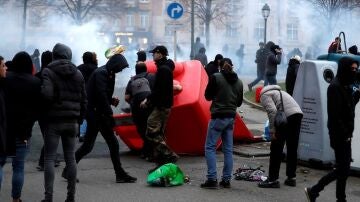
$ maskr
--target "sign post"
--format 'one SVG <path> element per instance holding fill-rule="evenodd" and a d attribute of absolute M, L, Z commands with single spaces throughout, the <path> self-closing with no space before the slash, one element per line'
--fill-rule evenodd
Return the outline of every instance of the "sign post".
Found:
<path fill-rule="evenodd" d="M 184 10 L 182 5 L 180 3 L 174 2 L 172 3 L 170 3 L 167 8 L 167 13 L 170 18 L 175 21 L 181 18 L 183 14 Z M 176 57 L 177 41 L 176 30 L 177 28 L 182 26 L 182 24 L 173 24 L 174 32 L 174 48 L 173 46 L 174 54 L 174 61 L 176 61 Z"/>

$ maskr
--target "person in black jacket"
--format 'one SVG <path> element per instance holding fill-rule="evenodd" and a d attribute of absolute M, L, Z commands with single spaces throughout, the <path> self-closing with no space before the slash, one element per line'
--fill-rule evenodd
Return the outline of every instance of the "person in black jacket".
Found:
<path fill-rule="evenodd" d="M 147 72 L 146 64 L 142 62 L 138 62 L 135 67 L 136 75 L 131 78 L 128 83 L 125 92 L 125 100 L 130 104 L 132 116 L 134 122 L 136 126 L 137 130 L 141 137 L 144 143 L 141 152 L 141 157 L 151 162 L 153 158 L 151 141 L 150 143 L 145 136 L 146 135 L 147 121 L 148 118 L 153 109 L 150 105 L 145 108 L 141 108 L 140 104 L 146 97 L 150 95 L 154 85 L 155 75 Z M 147 80 L 143 80 L 144 77 Z M 143 84 L 145 86 L 139 86 Z M 137 90 L 139 92 L 133 92 Z"/>
<path fill-rule="evenodd" d="M 296 55 L 289 60 L 286 77 L 285 81 L 286 87 L 286 92 L 292 96 L 293 96 L 293 92 L 296 79 L 297 75 L 298 69 L 299 68 L 301 59 L 300 56 Z"/>
<path fill-rule="evenodd" d="M 139 105 L 144 108 L 150 105 L 154 107 L 154 108 L 149 117 L 147 123 L 146 138 L 152 143 L 154 150 L 154 159 L 157 165 L 157 167 L 167 163 L 172 163 L 176 162 L 179 157 L 167 145 L 164 138 L 165 134 L 166 123 L 168 119 L 173 103 L 173 71 L 175 67 L 174 63 L 171 59 L 167 59 L 168 52 L 166 46 L 158 46 L 149 52 L 153 54 L 153 59 L 155 62 L 157 69 L 154 85 L 152 93 Z"/>
<path fill-rule="evenodd" d="M 74 152 L 75 150 L 75 141 L 79 126 L 84 118 L 86 110 L 86 106 L 87 102 L 85 88 L 85 82 L 81 73 L 71 61 L 72 57 L 72 52 L 70 48 L 64 44 L 58 43 L 53 47 L 53 61 L 47 67 L 42 70 L 42 77 L 43 81 L 41 90 L 44 100 L 46 108 L 44 115 L 44 119 L 46 119 L 45 134 L 45 168 L 44 172 L 45 180 L 45 198 L 42 202 L 49 202 L 53 201 L 54 173 L 54 167 L 59 140 L 61 137 L 64 153 L 64 157 L 67 169 L 67 177 L 68 181 L 67 190 L 67 202 L 71 202 L 75 201 L 75 192 L 77 171 Z"/>
<path fill-rule="evenodd" d="M 219 65 L 220 62 L 223 57 L 221 54 L 217 54 L 215 57 L 214 61 L 209 62 L 206 66 L 205 69 L 208 76 L 209 77 L 215 73 L 219 72 L 220 71 L 219 68 L 220 68 Z"/>
<path fill-rule="evenodd" d="M 360 96 L 359 90 L 352 87 L 355 81 L 357 71 L 359 66 L 358 62 L 348 57 L 344 57 L 339 60 L 337 74 L 328 87 L 327 93 L 328 129 L 329 129 L 330 145 L 335 154 L 335 169 L 320 179 L 317 184 L 311 187 L 305 188 L 305 192 L 310 202 L 315 201 L 321 191 L 330 183 L 336 179 L 336 197 L 338 202 L 346 202 L 346 193 L 345 195 L 346 183 L 350 169 L 352 151 L 351 150 L 351 142 L 354 129 L 355 107 L 359 100 Z"/>
<path fill-rule="evenodd" d="M 0 123 L 0 156 L 2 156 L 6 155 L 6 113 L 5 109 L 4 90 L 4 78 L 6 77 L 6 73 L 7 67 L 5 64 L 4 58 L 1 55 L 0 58 L 0 120 L 2 120 Z M 1 186 L 1 178 L 2 174 L 0 174 L 0 188 Z M 2 171 L 0 168 L 0 172 Z"/>
<path fill-rule="evenodd" d="M 277 73 L 277 65 L 281 63 L 282 53 L 282 49 L 277 45 L 273 45 L 271 46 L 270 47 L 270 51 L 268 55 L 266 60 L 265 77 L 264 86 L 269 85 L 276 85 L 277 83 L 276 77 Z M 271 42 L 268 42 L 267 45 L 268 47 L 268 44 Z"/>
<path fill-rule="evenodd" d="M 248 84 L 248 87 L 249 91 L 252 91 L 252 87 L 256 85 L 256 84 L 262 80 L 264 80 L 265 69 L 267 56 L 267 53 L 264 47 L 264 43 L 262 42 L 259 43 L 259 48 L 256 52 L 256 57 L 255 62 L 257 65 L 257 77 L 255 80 Z"/>
<path fill-rule="evenodd" d="M 88 125 L 84 140 L 84 142 L 75 154 L 77 163 L 92 150 L 99 130 L 108 145 L 113 166 L 116 176 L 116 183 L 134 183 L 137 179 L 127 174 L 122 167 L 119 154 L 119 144 L 112 128 L 115 126 L 111 105 L 117 107 L 119 100 L 113 97 L 115 82 L 115 74 L 128 67 L 128 62 L 122 54 L 116 54 L 111 56 L 108 62 L 103 66 L 98 68 L 92 73 L 86 86 L 86 90 L 88 98 L 88 103 L 86 117 Z M 62 176 L 66 178 L 67 171 L 65 168 Z"/>
<path fill-rule="evenodd" d="M 6 129 L 6 155 L 0 156 L 0 166 L 3 167 L 6 162 L 6 157 L 12 157 L 13 179 L 12 190 L 12 194 L 13 201 L 20 201 L 21 192 L 24 182 L 24 167 L 26 155 L 29 151 L 30 140 L 33 126 L 38 117 L 39 102 L 40 96 L 40 89 L 41 83 L 39 79 L 32 75 L 33 64 L 32 63 L 31 56 L 25 52 L 19 52 L 14 57 L 12 61 L 13 65 L 12 71 L 7 73 L 4 84 L 4 95 L 5 99 L 7 128 Z"/>

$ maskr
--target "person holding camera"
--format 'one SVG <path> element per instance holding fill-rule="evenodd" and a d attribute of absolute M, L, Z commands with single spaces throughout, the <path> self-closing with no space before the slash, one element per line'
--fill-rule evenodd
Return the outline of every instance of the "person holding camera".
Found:
<path fill-rule="evenodd" d="M 277 73 L 277 65 L 281 63 L 282 51 L 282 49 L 277 45 L 273 45 L 270 47 L 270 51 L 266 61 L 265 76 L 264 86 L 269 85 L 276 85 L 277 83 L 276 77 Z"/>
<path fill-rule="evenodd" d="M 266 181 L 261 182 L 257 185 L 261 188 L 280 188 L 280 183 L 278 181 L 283 149 L 286 141 L 287 151 L 286 172 L 287 178 L 284 183 L 286 186 L 296 186 L 296 175 L 297 157 L 297 153 L 299 138 L 301 122 L 303 115 L 303 113 L 300 107 L 294 99 L 286 92 L 281 90 L 281 87 L 277 85 L 268 85 L 263 88 L 260 94 L 261 96 L 260 100 L 262 105 L 266 111 L 269 119 L 269 126 L 271 137 L 270 156 L 269 175 Z M 280 108 L 283 109 L 287 118 L 287 123 L 282 130 L 274 126 L 275 115 Z"/>
<path fill-rule="evenodd" d="M 328 127 L 331 147 L 334 151 L 335 155 L 335 169 L 320 179 L 316 185 L 304 189 L 309 202 L 314 202 L 324 188 L 333 181 L 336 180 L 336 197 L 338 202 L 346 202 L 346 195 L 345 191 L 346 187 L 346 182 L 349 174 L 351 161 L 352 161 L 352 154 L 351 143 L 354 129 L 355 107 L 360 98 L 360 93 L 359 89 L 355 89 L 352 87 L 356 81 L 357 71 L 359 66 L 358 62 L 349 57 L 344 57 L 339 60 L 338 64 L 337 75 L 331 82 L 328 88 L 327 93 Z"/>

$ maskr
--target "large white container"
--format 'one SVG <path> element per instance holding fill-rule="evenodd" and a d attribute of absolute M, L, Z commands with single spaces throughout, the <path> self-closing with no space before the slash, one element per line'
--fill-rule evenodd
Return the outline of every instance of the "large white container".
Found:
<path fill-rule="evenodd" d="M 334 153 L 330 146 L 327 124 L 327 89 L 331 80 L 335 77 L 337 69 L 337 63 L 330 61 L 313 60 L 302 62 L 299 68 L 294 90 L 293 96 L 301 108 L 304 114 L 301 125 L 298 153 L 298 159 L 306 161 L 313 161 L 325 164 L 333 163 L 335 159 L 334 157 Z"/>

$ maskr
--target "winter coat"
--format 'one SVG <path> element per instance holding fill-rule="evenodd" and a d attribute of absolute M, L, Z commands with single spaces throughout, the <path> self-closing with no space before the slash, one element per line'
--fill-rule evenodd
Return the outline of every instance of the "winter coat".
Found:
<path fill-rule="evenodd" d="M 86 64 L 82 64 L 77 67 L 78 69 L 82 74 L 84 78 L 85 82 L 86 83 L 87 83 L 91 75 L 96 68 L 97 70 L 97 66 L 96 64 L 88 63 L 84 63 Z"/>
<path fill-rule="evenodd" d="M 270 132 L 273 132 L 272 133 L 276 132 L 274 125 L 274 121 L 275 115 L 278 109 L 281 108 L 281 100 L 280 93 L 280 89 L 283 101 L 284 111 L 286 115 L 286 117 L 288 117 L 295 114 L 303 114 L 303 113 L 300 107 L 297 103 L 287 92 L 281 90 L 281 89 L 280 86 L 276 85 L 268 85 L 263 88 L 260 93 L 260 100 L 261 104 L 264 108 L 267 113 L 269 120 L 269 124 Z"/>
<path fill-rule="evenodd" d="M 298 61 L 295 59 L 290 59 L 288 66 L 285 83 L 286 83 L 286 89 L 287 93 L 289 93 L 292 97 L 293 93 L 294 87 L 297 75 L 298 69 L 300 65 Z"/>
<path fill-rule="evenodd" d="M 4 79 L 1 78 L 0 81 L 0 121 L 0 156 L 2 155 L 6 155 L 6 114 L 5 101 L 3 89 L 4 87 Z"/>
<path fill-rule="evenodd" d="M 219 71 L 218 65 L 217 65 L 216 61 L 211 61 L 210 63 L 206 65 L 205 69 L 208 76 L 209 77 L 215 73 L 218 73 Z"/>
<path fill-rule="evenodd" d="M 203 66 L 206 66 L 208 63 L 207 57 L 205 53 L 199 53 L 197 54 L 196 54 L 194 59 L 200 61 Z"/>
<path fill-rule="evenodd" d="M 266 62 L 267 56 L 267 52 L 265 48 L 261 48 L 257 50 L 256 55 L 255 63 L 257 63 L 257 76 L 259 77 L 263 77 L 265 73 Z"/>
<path fill-rule="evenodd" d="M 32 134 L 32 129 L 35 122 L 38 119 L 41 96 L 40 91 L 41 83 L 40 79 L 32 75 L 32 67 L 33 69 L 31 58 L 26 52 L 19 52 L 14 57 L 12 61 L 13 63 L 13 70 L 7 73 L 5 80 L 4 93 L 5 99 L 7 128 L 6 132 L 7 136 L 7 155 L 12 156 L 16 154 L 16 140 L 22 141 L 29 140 Z"/>
<path fill-rule="evenodd" d="M 128 66 L 127 61 L 124 56 L 120 54 L 116 54 L 110 58 L 108 62 L 103 66 L 98 68 L 92 73 L 86 86 L 86 90 L 88 98 L 88 110 L 95 111 L 96 114 L 108 117 L 112 117 L 113 113 L 111 106 L 115 83 L 115 74 L 121 71 Z"/>
<path fill-rule="evenodd" d="M 266 64 L 265 75 L 269 76 L 273 76 L 277 74 L 277 65 L 281 63 L 281 59 L 282 55 L 281 53 L 276 54 L 273 52 L 271 52 L 267 57 Z"/>
<path fill-rule="evenodd" d="M 173 71 L 175 67 L 174 63 L 171 59 L 163 58 L 158 61 L 155 62 L 155 63 L 157 67 L 157 71 L 155 75 L 154 87 L 151 94 L 148 96 L 148 100 L 152 106 L 160 108 L 171 108 L 173 104 Z"/>
<path fill-rule="evenodd" d="M 85 84 L 84 79 L 81 73 L 71 61 L 71 50 L 66 45 L 58 44 L 53 48 L 54 61 L 49 64 L 42 72 L 43 83 L 42 86 L 42 94 L 47 104 L 47 109 L 43 116 L 49 121 L 53 122 L 76 121 L 81 124 L 85 116 L 87 100 L 86 97 Z"/>
<path fill-rule="evenodd" d="M 242 81 L 238 78 L 236 73 L 232 72 L 227 72 L 221 71 L 223 72 L 213 74 L 209 79 L 209 81 L 205 91 L 205 97 L 208 101 L 212 101 L 210 108 L 211 114 L 211 119 L 220 118 L 234 118 L 236 114 L 236 108 L 241 106 L 243 99 L 243 86 Z"/>
<path fill-rule="evenodd" d="M 341 60 L 339 61 L 339 65 L 337 74 L 328 87 L 327 94 L 328 125 L 331 146 L 334 147 L 343 143 L 353 136 L 355 112 L 355 106 L 358 102 L 360 97 L 359 91 L 353 92 L 353 90 L 350 86 L 354 81 L 354 72 L 350 70 L 352 59 L 350 58 L 346 58 L 345 64 L 341 64 Z"/>

